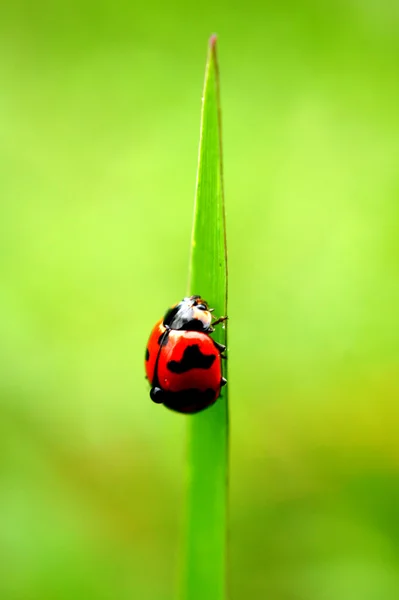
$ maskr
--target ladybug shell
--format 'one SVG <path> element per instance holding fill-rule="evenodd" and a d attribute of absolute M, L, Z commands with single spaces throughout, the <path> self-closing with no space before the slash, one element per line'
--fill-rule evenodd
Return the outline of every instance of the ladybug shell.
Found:
<path fill-rule="evenodd" d="M 152 386 L 160 388 L 159 401 L 169 408 L 184 413 L 195 413 L 214 403 L 220 394 L 222 376 L 220 352 L 208 334 L 196 331 L 166 330 L 161 320 L 155 326 L 149 340 L 146 356 L 146 370 L 147 376 Z"/>
<path fill-rule="evenodd" d="M 155 367 L 160 349 L 160 344 L 163 334 L 167 331 L 163 323 L 163 319 L 161 319 L 155 326 L 151 334 L 146 348 L 145 365 L 146 375 L 150 383 L 153 384 Z"/>

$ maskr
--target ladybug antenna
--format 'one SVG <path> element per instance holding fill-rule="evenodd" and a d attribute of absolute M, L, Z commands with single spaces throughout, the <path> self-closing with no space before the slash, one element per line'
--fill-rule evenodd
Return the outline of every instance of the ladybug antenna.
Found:
<path fill-rule="evenodd" d="M 216 309 L 213 308 L 210 308 L 209 307 L 208 312 L 212 312 Z"/>

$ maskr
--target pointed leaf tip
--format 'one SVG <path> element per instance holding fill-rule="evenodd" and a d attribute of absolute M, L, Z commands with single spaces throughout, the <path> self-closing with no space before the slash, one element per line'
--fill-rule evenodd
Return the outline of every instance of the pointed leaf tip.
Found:
<path fill-rule="evenodd" d="M 214 49 L 216 47 L 217 39 L 217 34 L 212 34 L 209 41 L 209 45 L 211 49 Z"/>

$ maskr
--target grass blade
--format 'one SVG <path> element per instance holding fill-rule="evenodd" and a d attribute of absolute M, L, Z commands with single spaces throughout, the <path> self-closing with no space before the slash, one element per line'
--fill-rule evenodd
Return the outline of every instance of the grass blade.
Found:
<path fill-rule="evenodd" d="M 186 541 L 183 576 L 183 600 L 223 600 L 226 594 L 226 523 L 228 436 L 228 417 L 227 386 L 214 406 L 188 418 L 188 457 L 189 479 L 188 484 Z M 215 310 L 216 316 L 227 315 L 227 261 L 224 198 L 223 193 L 219 78 L 216 48 L 216 36 L 212 36 L 210 40 L 203 95 L 200 140 L 190 270 L 189 293 L 202 295 Z M 213 335 L 218 342 L 226 344 L 226 329 L 220 324 Z"/>

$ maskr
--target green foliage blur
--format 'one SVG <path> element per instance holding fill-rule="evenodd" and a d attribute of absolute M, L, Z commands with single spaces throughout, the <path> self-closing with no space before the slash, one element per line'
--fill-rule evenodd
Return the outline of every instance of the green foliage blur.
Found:
<path fill-rule="evenodd" d="M 225 176 L 229 254 L 229 384 L 231 432 L 230 519 L 230 592 L 232 600 L 397 600 L 399 596 L 399 201 L 399 7 L 388 0 L 324 0 L 157 4 L 83 0 L 64 3 L 25 0 L 0 4 L 0 40 L 0 599 L 5 600 L 175 600 L 184 506 L 186 419 L 150 402 L 143 370 L 144 347 L 151 328 L 167 307 L 186 293 L 203 78 L 209 34 L 218 31 L 222 92 Z"/>

